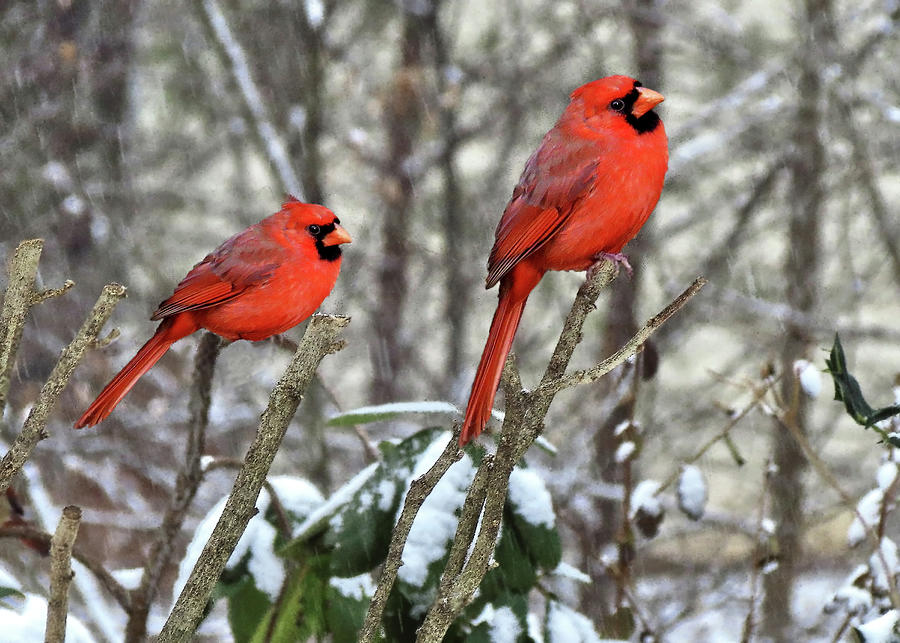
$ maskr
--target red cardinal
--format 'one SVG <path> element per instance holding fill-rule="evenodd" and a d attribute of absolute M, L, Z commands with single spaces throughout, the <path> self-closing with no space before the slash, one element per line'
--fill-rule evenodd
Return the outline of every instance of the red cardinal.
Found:
<path fill-rule="evenodd" d="M 643 226 L 660 197 L 668 162 L 667 139 L 661 119 L 652 110 L 664 97 L 626 76 L 612 76 L 587 83 L 571 93 L 569 105 L 527 162 L 498 226 L 488 264 L 487 289 L 500 282 L 499 302 L 471 391 L 460 438 L 461 446 L 479 435 L 488 420 L 503 368 L 529 294 L 548 270 L 586 270 L 599 261 L 612 260 L 628 264 L 621 250 Z"/>
<path fill-rule="evenodd" d="M 229 340 L 244 339 L 258 341 L 286 331 L 310 316 L 333 289 L 341 266 L 341 245 L 352 240 L 332 211 L 322 206 L 303 203 L 291 196 L 280 211 L 230 238 L 195 266 L 179 284 L 171 297 L 161 303 L 150 319 L 162 320 L 155 333 L 136 355 L 110 382 L 75 424 L 75 429 L 94 425 L 105 419 L 145 372 L 155 364 L 174 342 L 203 328 Z"/>

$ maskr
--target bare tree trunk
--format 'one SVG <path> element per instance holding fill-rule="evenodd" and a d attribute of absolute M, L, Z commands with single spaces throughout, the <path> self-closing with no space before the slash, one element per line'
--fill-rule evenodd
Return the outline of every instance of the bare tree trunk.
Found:
<path fill-rule="evenodd" d="M 456 159 L 459 146 L 456 106 L 447 95 L 452 89 L 447 77 L 447 71 L 450 61 L 444 36 L 438 17 L 439 2 L 432 4 L 433 10 L 428 17 L 431 35 L 434 45 L 434 70 L 437 81 L 439 118 L 443 139 L 443 148 L 439 163 L 443 181 L 443 207 L 440 218 L 443 225 L 444 245 L 443 264 L 446 270 L 444 296 L 444 314 L 447 324 L 445 377 L 442 386 L 447 397 L 453 394 L 452 388 L 464 367 L 464 351 L 470 284 L 466 277 L 465 260 L 465 244 L 460 242 L 461 231 L 465 229 L 465 219 L 463 211 L 463 193 L 456 170 Z"/>
<path fill-rule="evenodd" d="M 820 259 L 820 225 L 824 194 L 822 178 L 826 162 L 823 143 L 820 137 L 820 105 L 822 90 L 819 73 L 822 63 L 822 50 L 816 45 L 824 43 L 826 21 L 831 12 L 831 0 L 805 0 L 800 53 L 798 87 L 795 95 L 798 102 L 793 125 L 793 154 L 789 164 L 792 184 L 790 194 L 789 246 L 784 268 L 787 285 L 786 299 L 791 308 L 809 314 L 816 309 Z M 764 577 L 765 597 L 762 612 L 765 616 L 764 632 L 778 642 L 793 640 L 791 603 L 796 575 L 802 553 L 805 495 L 802 478 L 806 462 L 799 447 L 784 428 L 776 424 L 773 434 L 773 461 L 777 468 L 771 484 L 773 515 L 776 525 L 775 540 L 777 544 L 778 568 Z M 788 323 L 781 357 L 782 393 L 791 420 L 803 431 L 807 431 L 807 405 L 804 396 L 799 395 L 793 371 L 793 362 L 806 356 L 811 339 L 803 328 Z"/>
<path fill-rule="evenodd" d="M 404 339 L 403 321 L 406 316 L 410 255 L 409 240 L 414 194 L 408 164 L 418 134 L 423 113 L 421 93 L 423 49 L 427 35 L 427 24 L 422 16 L 404 11 L 399 64 L 385 100 L 383 115 L 387 137 L 388 156 L 380 184 L 381 197 L 383 202 L 382 255 L 377 277 L 377 308 L 373 313 L 374 331 L 371 353 L 374 374 L 371 389 L 371 399 L 376 402 L 396 399 L 410 359 L 411 346 Z"/>
<path fill-rule="evenodd" d="M 616 610 L 619 597 L 615 595 L 608 575 L 597 568 L 602 550 L 612 542 L 619 541 L 619 561 L 621 571 L 625 572 L 630 562 L 631 537 L 622 531 L 622 503 L 598 498 L 594 503 L 597 516 L 588 529 L 589 537 L 583 540 L 583 564 L 587 569 L 593 568 L 594 583 L 584 587 L 580 608 L 600 622 Z M 636 301 L 640 285 L 641 257 L 653 244 L 648 225 L 627 248 L 626 252 L 635 270 L 633 279 L 620 278 L 612 282 L 606 314 L 606 324 L 600 358 L 610 355 L 620 348 L 637 330 Z M 662 37 L 663 19 L 656 0 L 625 0 L 624 5 L 634 41 L 634 54 L 639 80 L 648 87 L 659 90 L 662 83 Z M 622 483 L 622 466 L 615 462 L 613 455 L 616 447 L 614 433 L 615 427 L 623 421 L 633 417 L 635 398 L 633 394 L 626 394 L 613 408 L 595 435 L 594 442 L 596 475 L 605 481 Z M 609 377 L 600 382 L 601 391 L 597 395 L 606 396 L 614 394 L 616 377 Z M 600 625 L 602 632 L 612 635 L 621 634 L 613 624 L 616 619 Z"/>

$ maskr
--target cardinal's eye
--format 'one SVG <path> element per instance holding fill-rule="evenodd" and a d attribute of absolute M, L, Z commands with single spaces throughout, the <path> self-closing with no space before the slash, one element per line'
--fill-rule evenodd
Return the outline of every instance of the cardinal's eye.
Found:
<path fill-rule="evenodd" d="M 321 231 L 321 230 L 320 226 L 313 224 L 314 225 L 309 225 L 307 228 L 308 232 L 313 236 L 318 236 Z"/>
<path fill-rule="evenodd" d="M 623 100 L 619 99 L 614 99 L 610 104 L 610 108 L 616 111 L 620 112 L 624 110 L 625 104 Z"/>

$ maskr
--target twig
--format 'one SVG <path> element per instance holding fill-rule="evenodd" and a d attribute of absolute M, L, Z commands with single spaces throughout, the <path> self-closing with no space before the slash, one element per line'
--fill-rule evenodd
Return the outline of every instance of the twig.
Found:
<path fill-rule="evenodd" d="M 119 300 L 125 296 L 126 288 L 121 285 L 113 283 L 105 286 L 96 304 L 72 341 L 62 352 L 58 361 L 41 390 L 38 399 L 30 411 L 21 431 L 10 449 L 0 462 L 0 493 L 5 492 L 13 476 L 17 474 L 28 459 L 38 442 L 48 436 L 46 429 L 46 420 L 68 382 L 75 367 L 88 347 L 94 342 Z"/>
<path fill-rule="evenodd" d="M 238 473 L 222 514 L 191 573 L 158 639 L 162 643 L 190 640 L 201 618 L 209 597 L 249 520 L 255 513 L 255 503 L 288 426 L 319 364 L 324 357 L 341 349 L 344 344 L 337 339 L 338 333 L 351 321 L 346 317 L 319 315 L 311 319 L 298 349 L 285 373 L 272 391 L 267 409 L 262 415 L 256 437 L 248 450 L 243 468 Z"/>
<path fill-rule="evenodd" d="M 61 643 L 65 640 L 66 624 L 68 608 L 68 589 L 73 576 L 71 562 L 73 545 L 78 533 L 82 512 L 78 506 L 70 505 L 64 508 L 55 533 L 51 540 L 50 559 L 50 594 L 48 602 L 45 637 L 45 643 Z"/>
<path fill-rule="evenodd" d="M 739 411 L 735 413 L 722 429 L 698 448 L 693 455 L 686 459 L 683 463 L 690 464 L 696 462 L 705 454 L 708 449 L 721 440 L 725 439 L 733 428 L 752 410 L 757 407 L 768 392 L 781 377 L 770 377 L 765 379 L 761 386 L 756 389 L 753 398 Z M 677 480 L 680 474 L 680 469 L 676 468 L 673 472 L 659 487 L 657 495 L 665 490 Z"/>
<path fill-rule="evenodd" d="M 20 243 L 8 264 L 8 283 L 0 316 L 0 415 L 2 417 L 11 381 L 11 374 L 24 327 L 25 317 L 34 300 L 34 285 L 43 244 L 42 239 L 31 239 Z"/>
<path fill-rule="evenodd" d="M 222 343 L 217 335 L 206 332 L 201 337 L 195 359 L 195 366 L 189 402 L 190 420 L 183 468 L 178 473 L 173 495 L 146 560 L 139 587 L 132 594 L 132 606 L 125 632 L 125 641 L 139 642 L 146 638 L 147 620 L 151 605 L 157 593 L 160 580 L 174 553 L 175 544 L 203 476 L 201 457 L 205 448 L 205 440 L 211 397 L 211 388 L 215 365 Z"/>
<path fill-rule="evenodd" d="M 538 391 L 555 393 L 561 390 L 583 383 L 595 381 L 618 366 L 640 350 L 642 346 L 652 334 L 687 303 L 707 282 L 705 278 L 699 276 L 688 288 L 679 295 L 665 308 L 652 318 L 618 351 L 592 368 L 575 372 L 568 376 L 549 379 L 545 376 Z"/>
<path fill-rule="evenodd" d="M 232 73 L 261 144 L 269 159 L 276 169 L 284 188 L 299 199 L 303 200 L 302 188 L 287 153 L 287 148 L 268 115 L 267 110 L 252 75 L 244 50 L 235 37 L 221 8 L 216 0 L 202 0 L 202 13 L 231 66 Z"/>
<path fill-rule="evenodd" d="M 73 287 L 75 286 L 75 282 L 71 280 L 67 279 L 64 283 L 62 287 L 59 288 L 47 289 L 33 294 L 31 305 L 36 305 L 48 299 L 54 298 L 62 295 L 69 291 Z"/>
<path fill-rule="evenodd" d="M 410 530 L 420 507 L 450 466 L 462 457 L 462 452 L 458 445 L 459 427 L 457 427 L 441 455 L 428 471 L 411 483 L 405 499 L 402 511 L 393 531 L 388 553 L 376 590 L 371 600 L 359 637 L 360 643 L 370 643 L 376 640 L 380 626 L 382 614 L 402 562 L 402 554 Z"/>
<path fill-rule="evenodd" d="M 763 527 L 763 522 L 766 516 L 766 501 L 770 493 L 772 465 L 770 460 L 766 466 L 764 472 L 763 486 L 761 491 L 757 514 L 756 529 L 750 573 L 750 596 L 748 600 L 748 611 L 744 623 L 742 632 L 741 643 L 751 643 L 755 626 L 755 619 L 760 588 L 759 575 L 762 562 L 762 536 L 766 533 Z"/>

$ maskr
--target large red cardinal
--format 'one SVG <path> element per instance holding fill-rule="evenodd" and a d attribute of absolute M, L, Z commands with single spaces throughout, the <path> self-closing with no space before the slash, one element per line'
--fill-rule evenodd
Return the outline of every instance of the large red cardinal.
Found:
<path fill-rule="evenodd" d="M 110 382 L 75 424 L 75 429 L 94 425 L 105 419 L 145 372 L 155 364 L 175 341 L 204 328 L 228 340 L 246 339 L 256 341 L 284 332 L 310 316 L 333 289 L 341 266 L 341 245 L 352 240 L 332 211 L 322 206 L 302 203 L 291 196 L 280 211 L 230 238 L 195 266 L 179 284 L 171 297 L 161 303 L 151 319 L 162 320 L 155 333 L 136 355 Z"/>
<path fill-rule="evenodd" d="M 626 76 L 612 76 L 587 83 L 572 92 L 569 105 L 527 162 L 498 226 L 488 264 L 487 289 L 500 282 L 499 302 L 471 391 L 460 439 L 461 446 L 479 435 L 488 420 L 503 368 L 529 294 L 548 270 L 586 270 L 598 261 L 611 260 L 628 263 L 620 251 L 638 232 L 654 208 L 661 193 L 668 162 L 667 139 L 661 119 L 652 110 L 664 97 Z"/>

